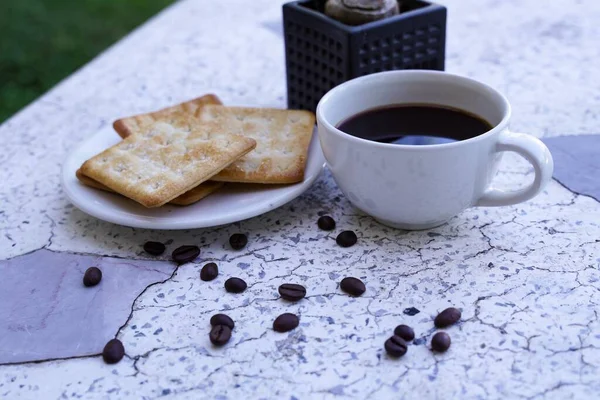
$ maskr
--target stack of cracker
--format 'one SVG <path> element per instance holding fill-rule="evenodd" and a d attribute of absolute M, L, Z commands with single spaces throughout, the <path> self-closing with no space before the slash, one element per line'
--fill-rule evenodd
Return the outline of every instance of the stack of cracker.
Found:
<path fill-rule="evenodd" d="M 83 184 L 102 190 L 116 192 L 148 207 L 158 207 L 168 203 L 182 206 L 192 204 L 214 192 L 228 182 L 272 184 L 288 184 L 303 181 L 309 145 L 315 122 L 314 114 L 307 111 L 234 107 L 225 107 L 215 95 L 207 95 L 193 100 L 154 112 L 120 119 L 114 122 L 113 127 L 123 140 L 83 163 L 76 175 Z"/>

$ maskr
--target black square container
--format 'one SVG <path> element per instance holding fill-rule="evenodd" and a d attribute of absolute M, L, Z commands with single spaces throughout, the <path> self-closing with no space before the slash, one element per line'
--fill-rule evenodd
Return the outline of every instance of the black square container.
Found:
<path fill-rule="evenodd" d="M 324 14 L 322 8 L 323 1 L 311 0 L 302 0 L 283 4 L 283 17 L 285 44 L 287 81 L 288 108 L 309 110 L 314 112 L 320 99 L 327 91 L 341 83 L 356 77 L 382 71 L 404 69 L 419 69 L 444 70 L 445 56 L 446 8 L 437 4 L 416 0 L 406 0 L 400 3 L 400 13 L 395 16 L 357 26 L 350 26 L 337 21 Z"/>

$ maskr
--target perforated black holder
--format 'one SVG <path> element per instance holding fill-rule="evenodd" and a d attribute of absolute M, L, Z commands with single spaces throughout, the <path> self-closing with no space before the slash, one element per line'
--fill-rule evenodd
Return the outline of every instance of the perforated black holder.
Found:
<path fill-rule="evenodd" d="M 382 71 L 404 69 L 419 69 L 444 70 L 445 58 L 446 7 L 423 1 L 405 0 L 401 3 L 401 11 L 399 15 L 357 26 L 349 26 L 332 19 L 323 13 L 322 7 L 323 1 L 313 0 L 303 0 L 283 4 L 283 14 L 286 60 L 288 105 L 292 109 L 303 109 L 314 111 L 320 99 L 328 90 L 352 78 Z"/>

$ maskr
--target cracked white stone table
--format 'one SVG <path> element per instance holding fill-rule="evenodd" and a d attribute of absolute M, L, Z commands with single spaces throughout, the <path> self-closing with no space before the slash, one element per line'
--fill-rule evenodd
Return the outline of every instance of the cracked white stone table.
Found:
<path fill-rule="evenodd" d="M 69 205 L 59 184 L 60 163 L 77 144 L 120 116 L 149 110 L 214 91 L 225 103 L 285 107 L 285 86 L 280 1 L 185 1 L 177 2 L 0 126 L 0 322 L 0 397 L 8 399 L 103 398 L 276 398 L 280 399 L 333 398 L 513 398 L 592 399 L 600 394 L 600 241 L 600 204 L 591 198 L 572 193 L 554 181 L 534 200 L 516 207 L 468 210 L 446 225 L 429 232 L 404 232 L 386 228 L 352 209 L 327 173 L 302 197 L 266 215 L 218 229 L 165 232 L 125 228 L 93 219 Z M 593 0 L 556 0 L 542 4 L 536 0 L 444 0 L 449 9 L 447 70 L 481 79 L 506 93 L 514 107 L 513 129 L 543 136 L 600 132 L 600 44 L 600 3 Z M 429 350 L 433 315 L 450 304 L 463 309 L 463 322 L 448 329 L 453 345 L 447 353 L 438 356 Z M 197 261 L 177 268 L 166 257 L 151 260 L 140 247 L 147 240 L 167 241 L 169 251 L 181 244 L 201 244 L 203 253 Z M 392 360 L 383 353 L 383 342 L 400 322 L 414 326 L 418 339 L 402 359 Z M 208 319 L 221 310 L 237 321 L 231 343 L 215 349 L 208 340 Z M 340 229 L 357 231 L 359 244 L 347 249 L 336 247 L 333 234 L 317 230 L 316 220 L 322 211 L 334 216 Z M 500 185 L 513 185 L 531 178 L 529 165 L 508 156 L 497 178 Z M 117 365 L 105 365 L 98 354 L 106 341 L 116 336 L 124 343 L 127 356 Z M 286 281 L 306 285 L 308 297 L 295 305 L 279 301 L 276 288 Z M 270 329 L 274 317 L 285 310 L 300 314 L 301 326 L 289 334 L 279 334 Z M 359 276 L 369 288 L 361 298 L 349 298 L 338 290 L 338 282 L 345 276 Z M 81 284 L 82 270 L 100 264 L 105 278 L 97 288 L 85 289 Z M 248 281 L 249 289 L 242 295 L 228 295 L 222 287 L 225 278 L 236 275 Z M 199 280 L 199 268 L 210 259 L 219 263 L 221 277 L 210 283 Z M 233 252 L 226 244 L 230 233 L 246 232 L 251 240 L 245 251 Z M 413 306 L 421 312 L 411 317 L 402 311 Z"/>

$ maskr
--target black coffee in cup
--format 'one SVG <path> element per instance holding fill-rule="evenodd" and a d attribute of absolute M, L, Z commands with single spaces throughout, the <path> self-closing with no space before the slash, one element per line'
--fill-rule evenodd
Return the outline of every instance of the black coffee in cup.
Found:
<path fill-rule="evenodd" d="M 337 128 L 346 133 L 364 139 L 384 143 L 407 145 L 428 145 L 448 143 L 469 139 L 480 135 L 492 129 L 492 125 L 482 118 L 478 116 L 463 110 L 449 107 L 426 104 L 400 104 L 371 109 L 352 116 L 339 124 Z"/>

